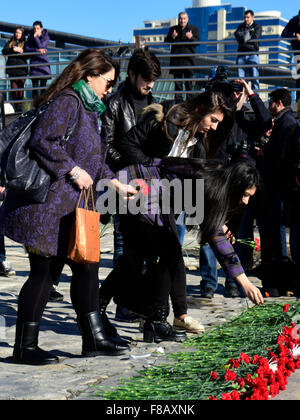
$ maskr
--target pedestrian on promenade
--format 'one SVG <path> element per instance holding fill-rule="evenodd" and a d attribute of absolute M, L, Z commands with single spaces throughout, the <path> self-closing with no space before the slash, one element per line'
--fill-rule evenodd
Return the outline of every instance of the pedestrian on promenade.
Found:
<path fill-rule="evenodd" d="M 194 73 L 193 67 L 195 64 L 195 58 L 191 55 L 195 53 L 195 49 L 196 45 L 189 43 L 201 40 L 200 39 L 198 27 L 189 24 L 189 16 L 185 11 L 178 14 L 178 25 L 172 26 L 169 31 L 165 39 L 165 42 L 172 43 L 171 50 L 171 54 L 184 54 L 187 56 L 179 57 L 171 57 L 170 62 L 170 66 L 186 66 L 190 68 L 182 69 L 171 69 L 169 73 L 173 74 L 175 79 L 192 78 Z M 185 82 L 179 81 L 175 81 L 175 91 L 183 91 L 183 84 L 187 92 L 192 90 L 192 83 L 187 80 Z M 177 102 L 181 102 L 183 99 L 181 92 L 174 95 Z M 187 100 L 193 95 L 187 94 Z M 185 43 L 180 45 L 175 43 Z"/>
<path fill-rule="evenodd" d="M 35 77 L 36 78 L 32 78 L 32 84 L 33 88 L 43 88 L 46 86 L 47 82 L 51 75 L 51 69 L 49 63 L 49 59 L 47 53 L 48 44 L 50 40 L 50 38 L 47 30 L 43 28 L 42 21 L 35 21 L 33 24 L 33 29 L 29 34 L 25 46 L 25 52 L 37 52 L 41 53 L 30 56 L 30 76 Z M 33 99 L 43 92 L 43 90 L 38 90 L 36 89 L 32 91 L 32 95 Z M 35 76 L 42 76 L 39 78 Z M 47 77 L 41 77 L 43 76 L 49 76 Z"/>
<path fill-rule="evenodd" d="M 13 101 L 22 101 L 24 97 L 24 91 L 25 79 L 28 73 L 28 68 L 27 61 L 28 57 L 23 55 L 25 46 L 25 37 L 24 28 L 20 26 L 17 26 L 14 33 L 13 37 L 7 42 L 2 51 L 2 55 L 7 55 L 8 57 L 6 64 L 6 73 L 11 79 L 10 81 L 11 89 L 19 89 L 11 93 Z M 16 111 L 22 111 L 22 104 L 23 103 L 19 102 L 14 104 Z M 23 66 L 19 67 L 12 68 L 9 66 Z"/>
<path fill-rule="evenodd" d="M 261 25 L 257 24 L 254 19 L 254 13 L 251 9 L 244 12 L 244 22 L 240 24 L 234 34 L 236 39 L 238 43 L 238 52 L 244 54 L 238 54 L 236 64 L 240 65 L 239 66 L 238 71 L 238 77 L 241 79 L 245 79 L 246 76 L 257 78 L 251 81 L 251 86 L 254 91 L 259 90 L 259 69 L 255 66 L 259 64 L 259 55 L 255 52 L 259 52 L 259 43 L 256 41 L 251 41 L 253 40 L 261 38 L 262 33 L 262 29 Z M 249 65 L 249 67 L 243 69 L 243 65 Z"/>
<path fill-rule="evenodd" d="M 80 53 L 77 57 L 35 102 L 35 106 L 45 104 L 50 98 L 54 100 L 39 118 L 29 144 L 30 150 L 52 177 L 52 181 L 46 202 L 42 204 L 33 203 L 9 191 L 0 211 L 0 232 L 15 241 L 26 245 L 29 254 L 30 274 L 19 295 L 16 334 L 13 358 L 16 363 L 34 364 L 38 365 L 57 363 L 59 358 L 38 347 L 39 326 L 53 283 L 53 274 L 62 263 L 67 263 L 72 270 L 71 291 L 71 298 L 82 333 L 82 355 L 88 357 L 100 355 L 119 355 L 128 350 L 128 346 L 119 345 L 107 339 L 103 326 L 99 309 L 99 291 L 98 264 L 79 264 L 67 259 L 68 244 L 76 205 L 82 189 L 88 189 L 92 186 L 95 195 L 97 182 L 101 179 L 111 179 L 114 175 L 105 162 L 106 144 L 101 137 L 101 116 L 105 108 L 102 100 L 111 90 L 117 76 L 117 66 L 110 57 L 105 55 L 98 49 L 87 49 Z M 114 179 L 107 182 L 127 199 L 128 193 L 135 194 L 137 190 Z M 76 121 L 75 127 L 65 147 L 60 146 L 61 139 Z"/>
<path fill-rule="evenodd" d="M 224 233 L 218 233 L 227 219 L 239 206 L 248 204 L 249 197 L 255 194 L 258 183 L 258 175 L 255 167 L 247 163 L 239 163 L 230 167 L 224 167 L 219 164 L 209 164 L 199 159 L 169 157 L 162 160 L 156 159 L 145 165 L 138 164 L 122 169 L 117 176 L 124 177 L 124 172 L 130 181 L 136 179 L 144 183 L 146 200 L 146 210 L 135 214 L 120 214 L 120 225 L 124 240 L 124 254 L 119 258 L 115 268 L 104 281 L 101 288 L 102 295 L 110 300 L 113 296 L 116 301 L 142 315 L 146 319 L 143 329 L 145 342 L 180 341 L 184 338 L 167 321 L 169 311 L 168 302 L 172 289 L 173 293 L 172 303 L 175 316 L 187 312 L 186 289 L 186 273 L 180 244 L 172 210 L 166 214 L 163 209 L 166 185 L 163 181 L 204 179 L 204 196 L 196 198 L 197 184 L 193 184 L 189 201 L 194 203 L 198 200 L 204 202 L 204 218 L 200 225 L 200 244 L 210 242 L 227 274 L 235 279 L 243 288 L 247 297 L 257 304 L 263 303 L 263 299 L 259 290 L 249 281 L 231 244 Z M 183 196 L 174 196 L 174 202 L 183 202 Z M 194 206 L 198 209 L 199 202 Z"/>
<path fill-rule="evenodd" d="M 292 50 L 300 50 L 300 11 L 299 9 L 298 15 L 295 16 L 289 20 L 289 21 L 282 32 L 281 37 L 286 38 L 294 38 L 291 42 Z M 296 53 L 295 52 L 294 60 L 296 67 L 296 76 L 295 74 L 296 82 L 296 89 L 300 89 L 300 71 L 299 67 L 300 59 L 300 52 Z M 300 99 L 300 90 L 296 91 L 296 100 Z"/>
<path fill-rule="evenodd" d="M 124 165 L 122 161 L 122 156 L 119 151 L 118 146 L 123 137 L 137 122 L 144 108 L 145 107 L 155 102 L 154 98 L 151 92 L 156 80 L 161 75 L 160 63 L 156 56 L 148 50 L 140 49 L 136 49 L 129 60 L 126 80 L 120 84 L 118 90 L 107 97 L 105 101 L 106 109 L 102 119 L 106 135 L 108 147 L 106 161 L 113 171 L 121 169 Z M 113 264 L 115 265 L 118 258 L 123 253 L 123 243 L 122 236 L 119 230 L 120 221 L 117 212 L 113 217 L 114 229 L 114 253 Z M 119 321 L 124 322 L 136 322 L 140 318 L 126 309 L 117 305 L 115 318 Z M 100 301 L 100 308 L 104 305 Z"/>

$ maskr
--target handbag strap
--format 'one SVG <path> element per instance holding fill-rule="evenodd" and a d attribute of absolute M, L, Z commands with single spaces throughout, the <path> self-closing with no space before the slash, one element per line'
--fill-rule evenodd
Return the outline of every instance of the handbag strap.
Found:
<path fill-rule="evenodd" d="M 91 194 L 92 206 L 92 210 L 95 211 L 95 208 L 94 199 L 92 186 L 90 186 L 87 191 L 84 189 L 82 189 L 78 200 L 76 208 L 79 208 L 83 195 L 84 195 L 85 201 L 85 205 L 84 207 L 87 211 L 88 209 L 88 202 L 90 194 Z"/>

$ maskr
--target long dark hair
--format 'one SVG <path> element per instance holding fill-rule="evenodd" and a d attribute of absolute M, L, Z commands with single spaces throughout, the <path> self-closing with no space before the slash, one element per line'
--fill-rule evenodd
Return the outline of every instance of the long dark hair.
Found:
<path fill-rule="evenodd" d="M 222 93 L 218 92 L 205 91 L 189 100 L 171 107 L 165 116 L 164 120 L 163 129 L 166 136 L 173 141 L 175 140 L 168 134 L 168 121 L 183 128 L 187 128 L 190 132 L 187 142 L 193 137 L 197 137 L 198 129 L 200 123 L 204 117 L 217 111 L 223 112 L 224 117 L 223 121 L 219 124 L 217 129 L 214 133 L 211 129 L 208 134 L 204 135 L 203 142 L 205 148 L 207 160 L 208 159 L 214 158 L 217 152 L 229 133 L 233 125 L 233 117 L 234 119 L 233 109 L 227 98 Z"/>
<path fill-rule="evenodd" d="M 186 178 L 191 179 L 204 179 L 204 219 L 200 227 L 200 233 L 199 240 L 201 244 L 207 243 L 218 231 L 233 214 L 240 209 L 241 200 L 246 190 L 252 188 L 253 186 L 258 187 L 260 183 L 259 175 L 255 167 L 246 161 L 243 161 L 227 166 L 217 161 L 208 161 L 199 159 L 185 158 L 177 158 L 167 157 L 162 160 L 162 166 L 165 170 L 175 174 L 182 179 Z"/>
<path fill-rule="evenodd" d="M 119 65 L 108 55 L 102 52 L 102 50 L 90 48 L 82 51 L 64 70 L 51 84 L 48 89 L 45 90 L 43 94 L 37 97 L 34 103 L 36 107 L 43 104 L 66 88 L 70 88 L 73 83 L 82 79 L 86 80 L 87 76 L 97 76 L 100 74 L 106 73 L 115 67 L 115 77 L 114 81 L 116 82 L 119 74 Z"/>
<path fill-rule="evenodd" d="M 18 43 L 20 48 L 24 48 L 25 42 L 25 32 L 23 27 L 21 26 L 17 26 L 15 29 L 14 34 L 10 41 L 9 46 L 11 48 L 12 48 Z M 22 32 L 22 36 L 20 40 L 17 40 L 15 36 L 15 34 L 17 30 L 20 30 Z"/>

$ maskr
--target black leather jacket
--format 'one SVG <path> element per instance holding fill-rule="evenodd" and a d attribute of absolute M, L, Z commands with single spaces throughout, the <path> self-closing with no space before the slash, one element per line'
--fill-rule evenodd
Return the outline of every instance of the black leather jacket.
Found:
<path fill-rule="evenodd" d="M 107 156 L 106 161 L 112 170 L 116 171 L 124 167 L 123 159 L 118 146 L 120 142 L 125 135 L 137 122 L 133 98 L 130 89 L 129 81 L 128 79 L 123 83 L 121 84 L 117 92 L 114 93 L 107 98 L 105 102 L 107 109 L 102 117 L 103 129 L 105 133 L 107 141 Z M 148 105 L 154 103 L 155 101 L 151 93 L 147 94 Z"/>
<path fill-rule="evenodd" d="M 286 26 L 282 32 L 281 37 L 286 38 L 291 38 L 295 37 L 297 36 L 295 35 L 300 33 L 300 28 L 299 17 L 300 16 L 296 15 L 288 22 Z M 300 41 L 299 41 L 295 38 L 296 39 L 291 41 L 293 51 L 294 50 L 299 50 L 300 48 Z"/>
<path fill-rule="evenodd" d="M 262 27 L 254 21 L 252 25 L 248 26 L 244 23 L 240 24 L 234 34 L 236 39 L 238 43 L 238 52 L 251 52 L 258 51 L 259 49 L 259 43 L 257 42 L 253 42 L 250 40 L 254 39 L 258 39 L 261 37 L 262 33 Z"/>

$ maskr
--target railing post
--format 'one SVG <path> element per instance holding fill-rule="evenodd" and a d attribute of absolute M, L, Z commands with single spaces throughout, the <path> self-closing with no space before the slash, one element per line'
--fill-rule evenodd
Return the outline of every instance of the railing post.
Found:
<path fill-rule="evenodd" d="M 5 120 L 4 103 L 4 98 L 2 93 L 0 93 L 0 130 L 2 130 L 4 128 L 5 124 Z"/>

